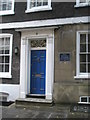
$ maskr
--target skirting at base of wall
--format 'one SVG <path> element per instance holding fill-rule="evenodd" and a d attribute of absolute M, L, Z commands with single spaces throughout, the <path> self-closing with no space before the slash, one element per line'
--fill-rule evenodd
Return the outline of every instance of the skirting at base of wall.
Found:
<path fill-rule="evenodd" d="M 15 83 L 15 85 L 9 84 L 0 84 L 0 92 L 4 92 L 9 94 L 8 98 L 7 96 L 7 101 L 14 101 L 19 98 L 19 89 L 20 85 L 16 85 Z"/>

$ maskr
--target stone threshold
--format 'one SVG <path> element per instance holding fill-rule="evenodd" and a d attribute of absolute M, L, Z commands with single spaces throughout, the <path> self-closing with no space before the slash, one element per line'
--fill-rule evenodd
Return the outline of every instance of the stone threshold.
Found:
<path fill-rule="evenodd" d="M 36 98 L 20 98 L 16 100 L 19 101 L 27 102 L 40 103 L 52 103 L 52 100 L 41 99 L 39 98 L 40 99 Z"/>
<path fill-rule="evenodd" d="M 15 103 L 16 107 L 20 106 L 24 106 L 28 107 L 33 106 L 52 106 L 53 105 L 53 101 L 51 100 L 42 99 L 32 98 L 28 98 L 22 99 L 20 98 L 16 100 Z"/>

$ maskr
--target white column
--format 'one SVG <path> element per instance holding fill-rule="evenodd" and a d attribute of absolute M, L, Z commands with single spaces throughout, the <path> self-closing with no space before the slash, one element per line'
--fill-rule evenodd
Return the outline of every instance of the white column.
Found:
<path fill-rule="evenodd" d="M 54 60 L 54 52 L 53 48 L 54 50 L 53 45 L 54 41 L 53 40 L 53 35 L 52 37 L 48 37 L 47 44 L 47 51 L 46 64 L 46 99 L 52 100 L 52 96 L 53 82 L 53 76 L 54 62 L 53 64 Z"/>
<path fill-rule="evenodd" d="M 20 98 L 25 98 L 27 93 L 27 63 L 28 53 L 27 55 L 28 49 L 28 40 L 24 38 L 22 38 L 21 41 L 21 53 L 20 66 Z"/>
<path fill-rule="evenodd" d="M 26 80 L 27 84 L 27 93 L 30 93 L 30 63 L 31 65 L 30 58 L 30 52 L 31 54 L 30 49 L 30 40 L 27 39 L 27 45 L 26 50 L 27 58 L 26 56 L 27 60 L 26 58 L 27 63 L 26 61 L 27 65 L 25 66 L 27 66 L 26 71 L 27 69 L 26 75 L 27 73 L 27 79 L 26 77 L 27 81 Z"/>

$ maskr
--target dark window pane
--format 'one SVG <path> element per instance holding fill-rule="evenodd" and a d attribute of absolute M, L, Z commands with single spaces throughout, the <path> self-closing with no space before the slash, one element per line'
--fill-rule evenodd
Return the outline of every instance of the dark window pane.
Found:
<path fill-rule="evenodd" d="M 5 52 L 4 47 L 2 47 L 2 54 L 6 53 Z"/>
<path fill-rule="evenodd" d="M 4 56 L 0 56 L 0 63 L 4 63 Z"/>
<path fill-rule="evenodd" d="M 5 65 L 2 65 L 2 72 L 5 72 Z"/>
<path fill-rule="evenodd" d="M 88 62 L 90 62 L 90 53 L 88 56 Z"/>
<path fill-rule="evenodd" d="M 90 74 L 90 64 L 88 64 L 88 71 Z"/>
<path fill-rule="evenodd" d="M 2 9 L 2 5 L 0 0 L 0 12 Z"/>
<path fill-rule="evenodd" d="M 3 55 L 2 58 L 2 63 L 6 62 L 4 61 L 5 57 Z"/>
<path fill-rule="evenodd" d="M 35 0 L 31 0 L 30 4 L 30 8 L 32 8 L 36 6 L 36 4 Z"/>
<path fill-rule="evenodd" d="M 0 72 L 4 72 L 2 70 L 2 65 L 0 65 Z"/>
<path fill-rule="evenodd" d="M 9 65 L 5 65 L 5 72 L 9 72 Z"/>
<path fill-rule="evenodd" d="M 81 98 L 81 102 L 87 102 L 87 98 L 85 97 L 86 98 Z"/>
<path fill-rule="evenodd" d="M 4 45 L 4 38 L 2 38 L 2 45 Z"/>
<path fill-rule="evenodd" d="M 37 2 L 37 6 L 42 6 L 42 3 L 41 2 Z"/>
<path fill-rule="evenodd" d="M 9 47 L 5 47 L 5 54 L 9 54 Z"/>
<path fill-rule="evenodd" d="M 7 9 L 7 4 L 3 4 L 2 6 L 2 10 L 7 10 L 6 7 Z"/>
<path fill-rule="evenodd" d="M 48 5 L 48 0 L 43 0 L 43 5 Z"/>
<path fill-rule="evenodd" d="M 89 98 L 89 103 L 90 101 L 90 96 Z"/>
<path fill-rule="evenodd" d="M 5 39 L 5 45 L 10 45 L 10 38 L 8 37 L 6 38 Z"/>
<path fill-rule="evenodd" d="M 86 62 L 86 55 L 80 55 L 80 62 Z"/>
<path fill-rule="evenodd" d="M 9 10 L 13 9 L 12 8 L 12 2 L 9 2 L 7 8 Z"/>
<path fill-rule="evenodd" d="M 0 38 L 0 48 L 2 45 L 2 38 Z"/>
<path fill-rule="evenodd" d="M 44 2 L 43 5 L 43 6 L 48 5 L 48 2 Z"/>
<path fill-rule="evenodd" d="M 0 63 L 2 63 L 2 57 L 0 57 Z"/>
<path fill-rule="evenodd" d="M 9 56 L 6 56 L 5 59 L 5 63 L 9 63 Z"/>
<path fill-rule="evenodd" d="M 5 50 L 5 54 L 9 54 L 9 50 Z"/>
<path fill-rule="evenodd" d="M 2 54 L 2 50 L 0 50 L 0 54 Z"/>
<path fill-rule="evenodd" d="M 90 43 L 90 34 L 88 34 L 88 43 Z"/>
<path fill-rule="evenodd" d="M 86 34 L 80 34 L 80 42 L 81 44 L 85 44 L 86 42 Z"/>
<path fill-rule="evenodd" d="M 0 72 L 5 72 L 4 69 L 4 65 L 0 65 Z"/>
<path fill-rule="evenodd" d="M 86 64 L 80 64 L 80 72 L 86 72 Z"/>
<path fill-rule="evenodd" d="M 90 52 L 90 44 L 88 44 L 88 52 Z"/>
<path fill-rule="evenodd" d="M 4 54 L 4 47 L 1 47 L 0 50 L 0 54 Z"/>
<path fill-rule="evenodd" d="M 0 63 L 2 63 L 2 56 L 0 56 Z"/>
<path fill-rule="evenodd" d="M 37 6 L 42 6 L 42 0 L 37 0 Z"/>
<path fill-rule="evenodd" d="M 80 52 L 86 52 L 86 44 L 81 44 L 80 47 Z"/>
<path fill-rule="evenodd" d="M 0 56 L 0 63 L 4 63 L 4 56 Z"/>
<path fill-rule="evenodd" d="M 4 38 L 0 38 L 0 46 L 4 45 Z"/>

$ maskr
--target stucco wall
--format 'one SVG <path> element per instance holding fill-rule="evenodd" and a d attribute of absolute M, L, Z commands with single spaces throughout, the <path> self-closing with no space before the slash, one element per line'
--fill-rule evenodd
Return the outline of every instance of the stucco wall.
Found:
<path fill-rule="evenodd" d="M 77 25 L 68 25 L 62 26 L 55 30 L 55 77 L 54 75 L 55 79 L 54 84 L 53 97 L 54 101 L 60 103 L 58 102 L 62 103 L 79 102 L 79 98 L 80 96 L 84 96 L 89 94 L 89 81 L 90 79 L 74 79 L 74 77 L 76 74 L 76 32 L 82 30 L 88 30 L 88 25 L 86 24 L 81 24 Z M 70 61 L 66 62 L 61 62 L 59 57 L 60 53 L 68 53 L 66 52 L 70 53 Z"/>

